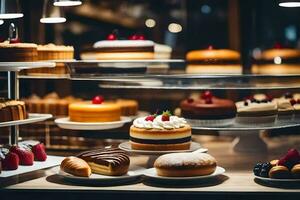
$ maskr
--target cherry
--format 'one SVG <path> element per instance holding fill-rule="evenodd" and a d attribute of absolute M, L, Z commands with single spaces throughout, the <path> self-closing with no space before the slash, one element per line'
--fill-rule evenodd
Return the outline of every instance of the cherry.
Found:
<path fill-rule="evenodd" d="M 210 100 L 213 96 L 212 92 L 210 91 L 206 91 L 202 93 L 201 96 L 202 99 L 209 99 L 210 97 Z"/>
<path fill-rule="evenodd" d="M 141 34 L 142 35 L 138 35 L 138 40 L 145 40 L 145 36 Z"/>
<path fill-rule="evenodd" d="M 291 105 L 295 105 L 297 103 L 295 99 L 291 99 L 290 101 Z"/>
<path fill-rule="evenodd" d="M 132 40 L 138 40 L 139 38 L 140 37 L 136 34 L 129 36 L 129 38 L 127 39 Z"/>
<path fill-rule="evenodd" d="M 194 99 L 192 98 L 190 98 L 188 99 L 187 100 L 188 103 L 193 103 L 194 101 Z"/>
<path fill-rule="evenodd" d="M 107 40 L 117 40 L 117 36 L 116 35 L 111 33 L 111 35 L 110 33 L 107 37 Z"/>
<path fill-rule="evenodd" d="M 152 115 L 150 115 L 146 117 L 145 120 L 148 121 L 152 121 L 153 122 L 156 117 Z"/>
<path fill-rule="evenodd" d="M 102 104 L 104 100 L 103 96 L 95 96 L 92 101 L 93 104 Z"/>
<path fill-rule="evenodd" d="M 12 38 L 14 39 L 10 39 L 9 43 L 11 44 L 20 43 L 21 42 L 19 38 Z"/>
<path fill-rule="evenodd" d="M 213 50 L 214 49 L 213 45 L 209 45 L 208 48 L 208 50 Z"/>

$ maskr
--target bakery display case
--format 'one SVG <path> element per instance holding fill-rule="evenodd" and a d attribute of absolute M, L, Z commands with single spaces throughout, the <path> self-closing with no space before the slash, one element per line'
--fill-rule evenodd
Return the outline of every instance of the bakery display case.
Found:
<path fill-rule="evenodd" d="M 116 199 L 143 198 L 148 199 L 159 198 L 190 199 L 201 198 L 224 199 L 298 199 L 300 191 L 300 141 L 298 133 L 300 129 L 300 92 L 299 54 L 297 47 L 297 30 L 293 18 L 300 15 L 293 10 L 288 12 L 270 0 L 247 2 L 237 0 L 183 1 L 160 1 L 155 3 L 142 0 L 135 1 L 105 0 L 70 1 L 58 0 L 35 3 L 31 0 L 20 4 L 25 15 L 23 20 L 13 19 L 5 20 L 0 36 L 9 40 L 0 42 L 0 83 L 7 82 L 0 85 L 0 196 L 4 199 L 33 198 L 54 199 L 71 198 L 80 199 L 105 198 Z M 68 22 L 63 25 L 58 21 L 50 21 L 55 24 L 38 24 L 39 16 L 54 18 L 48 15 L 48 5 L 61 11 L 53 13 Z M 282 14 L 281 25 L 271 26 L 270 16 L 278 17 L 278 11 Z M 8 12 L 1 8 L 9 5 L 7 0 L 0 3 L 0 20 Z M 283 36 L 278 33 L 283 26 Z M 285 25 L 286 21 L 290 21 L 293 25 Z M 36 8 L 37 13 L 28 12 Z M 263 8 L 270 8 L 264 14 Z M 268 37 L 261 34 L 265 30 Z M 22 43 L 28 40 L 35 43 Z"/>

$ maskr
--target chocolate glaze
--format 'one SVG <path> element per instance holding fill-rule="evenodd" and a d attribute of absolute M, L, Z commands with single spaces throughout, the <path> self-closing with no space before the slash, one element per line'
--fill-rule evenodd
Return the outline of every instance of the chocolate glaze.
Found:
<path fill-rule="evenodd" d="M 130 163 L 130 160 L 126 152 L 118 148 L 106 148 L 102 149 L 97 149 L 83 152 L 76 156 L 88 162 L 92 162 L 101 165 L 116 167 L 127 165 L 131 164 Z"/>
<path fill-rule="evenodd" d="M 163 140 L 165 139 L 156 140 L 142 139 L 131 137 L 130 136 L 130 140 L 133 142 L 145 144 L 176 144 L 185 143 L 191 141 L 191 137 L 188 137 L 176 139 L 167 139 Z"/>

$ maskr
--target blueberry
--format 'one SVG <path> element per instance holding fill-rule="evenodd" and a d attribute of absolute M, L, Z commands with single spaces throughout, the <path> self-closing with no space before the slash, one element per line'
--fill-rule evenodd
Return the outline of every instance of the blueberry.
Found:
<path fill-rule="evenodd" d="M 267 163 L 263 163 L 262 165 L 262 169 L 264 169 L 268 171 L 272 168 L 272 166 L 269 162 Z"/>
<path fill-rule="evenodd" d="M 257 176 L 259 176 L 261 172 L 261 168 L 254 167 L 256 168 L 253 169 L 253 173 Z"/>
<path fill-rule="evenodd" d="M 267 178 L 268 176 L 269 170 L 267 170 L 263 168 L 260 173 L 260 176 L 263 177 Z"/>

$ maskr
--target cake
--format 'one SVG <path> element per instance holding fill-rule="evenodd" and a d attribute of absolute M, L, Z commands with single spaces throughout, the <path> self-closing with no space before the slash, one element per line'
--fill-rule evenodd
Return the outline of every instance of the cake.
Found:
<path fill-rule="evenodd" d="M 171 177 L 183 177 L 202 176 L 211 174 L 215 171 L 217 164 L 215 158 L 208 154 L 197 152 L 181 153 L 176 153 L 166 154 L 161 156 L 155 161 L 154 166 L 156 170 L 158 176 Z"/>
<path fill-rule="evenodd" d="M 136 100 L 126 99 L 117 99 L 116 102 L 121 108 L 121 115 L 124 116 L 133 116 L 137 115 L 138 111 L 138 102 Z"/>
<path fill-rule="evenodd" d="M 107 40 L 98 41 L 93 45 L 93 49 L 89 51 L 81 53 L 81 59 L 111 60 L 125 60 L 154 59 L 154 45 L 153 41 L 143 39 L 145 37 L 140 35 L 135 35 L 131 36 L 129 40 L 119 40 L 115 34 L 111 34 L 107 36 Z"/>
<path fill-rule="evenodd" d="M 281 48 L 273 48 L 275 49 L 271 49 L 263 51 L 260 57 L 256 60 L 256 64 L 252 66 L 252 73 L 257 74 L 274 74 L 278 75 L 283 74 L 299 74 L 300 72 L 300 61 L 299 63 L 300 55 L 300 50 L 295 49 Z"/>
<path fill-rule="evenodd" d="M 102 149 L 99 149 L 91 150 L 83 152 L 76 156 L 86 161 L 91 168 L 92 172 L 98 174 L 108 175 L 113 176 L 120 176 L 126 174 L 127 174 L 129 168 L 130 162 L 129 156 L 128 156 L 126 152 L 118 148 L 106 148 Z"/>
<path fill-rule="evenodd" d="M 104 98 L 100 96 L 96 96 L 92 101 L 85 101 L 73 103 L 69 105 L 69 115 L 70 121 L 77 122 L 107 122 L 120 121 L 121 112 L 121 108 L 117 103 L 109 102 L 104 102 Z"/>
<path fill-rule="evenodd" d="M 26 109 L 25 104 L 23 101 L 13 100 L 0 99 L 0 122 L 14 121 L 17 120 L 23 120 L 28 118 L 28 115 Z"/>
<path fill-rule="evenodd" d="M 155 59 L 170 59 L 171 57 L 172 51 L 172 47 L 168 46 L 169 45 L 155 43 L 154 48 L 154 55 Z"/>
<path fill-rule="evenodd" d="M 4 41 L 6 42 L 0 43 L 0 62 L 30 62 L 37 61 L 38 57 L 37 49 L 37 45 L 36 44 L 28 43 L 9 43 L 8 41 Z"/>
<path fill-rule="evenodd" d="M 188 52 L 186 56 L 187 64 L 186 72 L 189 74 L 241 74 L 242 70 L 240 58 L 240 54 L 237 52 L 232 50 L 226 49 L 214 49 L 210 46 L 208 49 L 202 50 L 195 50 Z"/>
<path fill-rule="evenodd" d="M 190 148 L 191 140 L 191 128 L 184 119 L 176 116 L 172 116 L 169 112 L 165 112 L 161 115 L 152 115 L 135 119 L 132 126 L 130 128 L 130 143 L 132 149 L 143 150 L 165 151 L 170 150 L 186 150 Z"/>
<path fill-rule="evenodd" d="M 216 126 L 225 126 L 230 124 L 233 122 L 236 115 L 236 107 L 233 101 L 226 99 L 221 99 L 216 97 L 209 91 L 205 91 L 197 98 L 190 98 L 183 100 L 180 104 L 181 111 L 181 115 L 188 120 L 191 124 L 209 126 L 211 125 Z"/>

